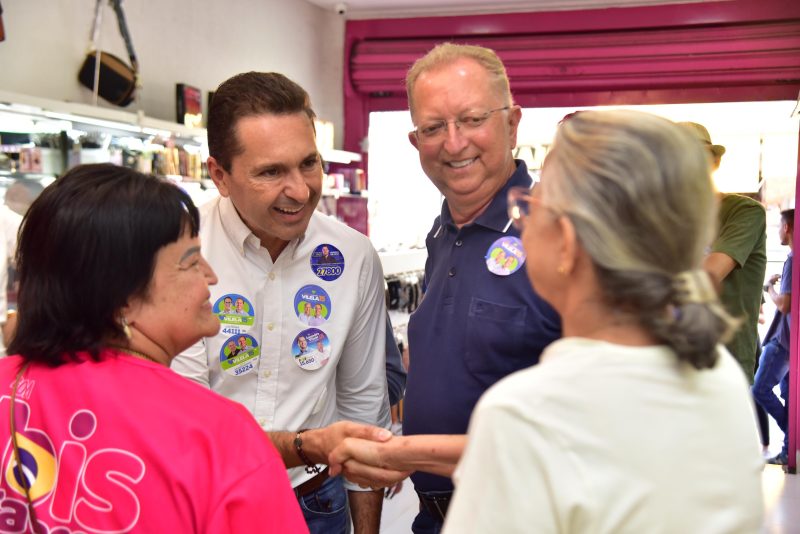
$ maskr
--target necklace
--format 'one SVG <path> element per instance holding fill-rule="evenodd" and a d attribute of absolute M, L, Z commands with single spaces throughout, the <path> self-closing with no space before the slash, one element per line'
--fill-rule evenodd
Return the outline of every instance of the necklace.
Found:
<path fill-rule="evenodd" d="M 150 356 L 144 353 L 127 348 L 117 347 L 113 347 L 121 352 L 137 358 L 153 362 L 163 366 L 162 362 L 161 362 Z"/>

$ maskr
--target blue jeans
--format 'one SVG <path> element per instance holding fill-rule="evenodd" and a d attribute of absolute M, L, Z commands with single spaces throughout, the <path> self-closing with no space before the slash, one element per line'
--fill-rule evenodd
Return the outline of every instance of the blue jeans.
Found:
<path fill-rule="evenodd" d="M 347 493 L 344 487 L 342 477 L 338 476 L 327 479 L 317 490 L 297 499 L 311 534 L 350 534 L 351 523 L 348 504 Z"/>
<path fill-rule="evenodd" d="M 789 358 L 788 351 L 781 346 L 777 341 L 773 339 L 766 343 L 763 347 L 754 381 L 752 388 L 753 397 L 776 422 L 778 426 L 784 434 L 784 450 L 788 450 L 788 409 L 785 401 L 788 397 L 788 380 Z M 773 389 L 777 384 L 781 385 L 780 389 L 783 402 L 774 394 Z"/>

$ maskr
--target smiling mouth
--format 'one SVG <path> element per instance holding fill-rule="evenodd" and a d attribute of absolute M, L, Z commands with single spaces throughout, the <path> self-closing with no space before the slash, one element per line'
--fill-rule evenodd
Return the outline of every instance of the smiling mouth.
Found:
<path fill-rule="evenodd" d="M 479 159 L 476 157 L 473 158 L 464 160 L 447 162 L 449 163 L 445 164 L 449 166 L 449 167 L 458 169 L 463 168 L 473 163 Z"/>
<path fill-rule="evenodd" d="M 304 207 L 302 206 L 300 207 L 295 209 L 291 209 L 275 207 L 274 209 L 280 213 L 288 215 L 296 215 L 302 211 Z"/>

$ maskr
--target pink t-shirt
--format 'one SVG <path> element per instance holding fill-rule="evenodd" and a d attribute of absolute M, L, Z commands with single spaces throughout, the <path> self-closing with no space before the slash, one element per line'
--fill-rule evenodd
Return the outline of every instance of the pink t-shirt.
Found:
<path fill-rule="evenodd" d="M 124 354 L 106 351 L 101 362 L 68 363 L 55 368 L 31 364 L 19 385 L 15 409 L 16 432 L 24 469 L 29 482 L 37 516 L 51 534 L 145 532 L 189 533 L 308 532 L 280 456 L 246 409 L 174 373 L 168 368 Z M 10 438 L 9 405 L 14 379 L 23 360 L 16 356 L 0 360 L 0 445 L 2 452 L 0 491 L 0 531 L 22 532 L 29 517 L 23 489 L 15 478 L 12 442 Z"/>

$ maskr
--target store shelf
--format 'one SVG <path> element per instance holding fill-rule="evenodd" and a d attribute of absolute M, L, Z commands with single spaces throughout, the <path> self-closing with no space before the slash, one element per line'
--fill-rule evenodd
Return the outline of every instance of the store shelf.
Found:
<path fill-rule="evenodd" d="M 74 124 L 92 126 L 102 129 L 146 136 L 174 137 L 199 144 L 206 143 L 206 129 L 191 128 L 172 122 L 148 117 L 141 113 L 104 108 L 81 103 L 59 101 L 4 91 L 0 91 L 0 113 L 7 113 L 17 115 L 23 125 L 26 118 L 33 127 L 37 121 L 66 121 Z"/>
<path fill-rule="evenodd" d="M 7 170 L 0 169 L 0 179 L 7 179 L 11 180 L 24 179 L 33 180 L 52 179 L 54 175 L 47 173 L 16 172 L 11 172 Z"/>
<path fill-rule="evenodd" d="M 348 164 L 362 161 L 361 155 L 357 153 L 342 150 L 330 149 L 321 149 L 320 151 L 323 161 L 331 163 Z"/>

